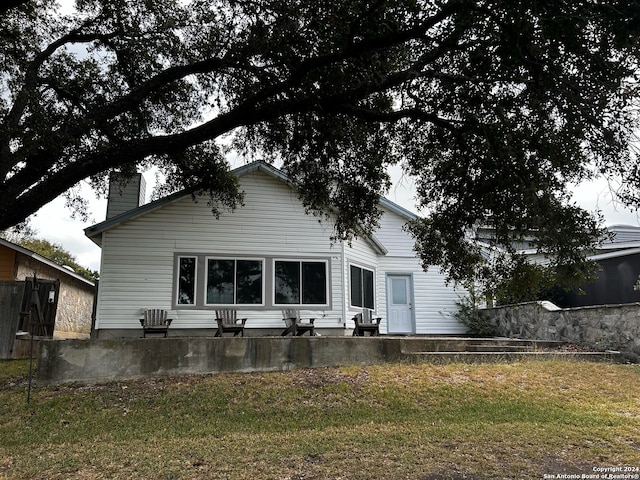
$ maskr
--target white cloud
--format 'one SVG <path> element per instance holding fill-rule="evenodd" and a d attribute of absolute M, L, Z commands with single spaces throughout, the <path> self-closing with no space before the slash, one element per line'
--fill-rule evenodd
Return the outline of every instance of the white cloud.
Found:
<path fill-rule="evenodd" d="M 78 264 L 92 270 L 100 270 L 101 249 L 84 235 L 84 228 L 104 220 L 106 211 L 106 200 L 90 200 L 90 217 L 88 221 L 73 219 L 70 211 L 66 206 L 63 198 L 59 197 L 41 208 L 31 220 L 31 224 L 36 230 L 36 237 L 60 245 L 75 257 Z"/>
<path fill-rule="evenodd" d="M 611 190 L 612 186 L 609 185 L 605 179 L 600 179 L 586 182 L 575 188 L 573 196 L 573 200 L 577 202 L 583 208 L 591 212 L 601 211 L 604 217 L 606 225 L 623 225 L 640 226 L 640 214 L 637 210 L 633 210 L 625 207 L 614 199 Z"/>

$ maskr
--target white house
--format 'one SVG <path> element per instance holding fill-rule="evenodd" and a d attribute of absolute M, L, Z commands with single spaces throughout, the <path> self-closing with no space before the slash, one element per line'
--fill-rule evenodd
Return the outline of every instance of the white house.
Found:
<path fill-rule="evenodd" d="M 436 268 L 424 272 L 413 250 L 413 240 L 401 227 L 415 215 L 384 198 L 381 203 L 384 214 L 375 235 L 348 243 L 330 241 L 333 228 L 327 221 L 307 214 L 297 194 L 281 171 L 263 162 L 255 162 L 234 170 L 244 195 L 244 206 L 214 217 L 205 201 L 195 202 L 189 192 L 178 193 L 139 207 L 141 181 L 136 178 L 120 196 L 111 192 L 112 201 L 108 220 L 86 229 L 85 234 L 102 248 L 101 277 L 98 293 L 95 332 L 98 338 L 140 336 L 139 319 L 144 308 L 163 308 L 169 310 L 172 320 L 169 335 L 213 335 L 216 308 L 231 307 L 238 310 L 238 316 L 248 318 L 245 335 L 278 335 L 284 328 L 282 309 L 298 308 L 304 318 L 315 318 L 316 331 L 323 335 L 344 335 L 352 333 L 352 316 L 369 307 L 382 319 L 380 334 L 461 334 L 467 330 L 453 316 L 460 293 L 447 284 Z"/>

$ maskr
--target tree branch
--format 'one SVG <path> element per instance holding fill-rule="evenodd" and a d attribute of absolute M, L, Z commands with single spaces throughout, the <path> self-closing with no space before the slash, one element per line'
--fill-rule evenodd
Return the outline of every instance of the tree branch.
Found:
<path fill-rule="evenodd" d="M 453 132 L 458 132 L 465 125 L 464 121 L 443 118 L 435 114 L 424 111 L 417 108 L 404 109 L 390 112 L 386 112 L 363 108 L 347 104 L 342 104 L 324 108 L 323 113 L 343 114 L 361 119 L 369 122 L 394 123 L 406 119 L 416 120 L 431 123 L 437 126 Z"/>
<path fill-rule="evenodd" d="M 93 20 L 89 20 L 82 26 L 77 28 L 50 44 L 33 59 L 25 69 L 25 78 L 23 87 L 17 95 L 15 100 L 11 109 L 5 118 L 4 124 L 4 128 L 9 131 L 13 131 L 17 126 L 26 109 L 31 95 L 37 87 L 39 78 L 38 71 L 46 60 L 56 51 L 63 46 L 70 43 L 84 43 L 93 41 L 104 38 L 105 34 L 80 34 L 83 27 L 93 22 Z M 114 36 L 118 34 L 113 33 Z"/>

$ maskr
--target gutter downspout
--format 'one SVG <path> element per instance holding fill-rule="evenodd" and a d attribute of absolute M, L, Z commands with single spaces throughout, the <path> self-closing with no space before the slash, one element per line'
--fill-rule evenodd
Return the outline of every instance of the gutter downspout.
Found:
<path fill-rule="evenodd" d="M 346 253 L 345 248 L 345 243 L 343 239 L 341 242 L 341 248 L 342 280 L 343 287 L 342 292 L 342 322 L 343 330 L 346 331 L 347 311 L 348 293 L 348 285 L 346 281 L 347 277 Z"/>
<path fill-rule="evenodd" d="M 96 285 L 97 289 L 94 300 L 95 306 L 93 314 L 92 325 L 90 336 L 92 339 L 96 339 L 100 338 L 100 328 L 102 298 L 102 290 L 98 282 Z M 105 263 L 105 244 L 108 244 L 108 240 L 105 242 L 105 238 L 108 234 L 107 232 L 102 232 L 101 234 L 100 250 L 101 248 L 100 257 L 100 273 Z"/>

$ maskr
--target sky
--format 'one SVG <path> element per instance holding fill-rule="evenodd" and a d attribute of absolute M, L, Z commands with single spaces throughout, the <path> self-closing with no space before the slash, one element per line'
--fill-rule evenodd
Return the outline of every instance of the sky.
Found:
<path fill-rule="evenodd" d="M 83 192 L 89 201 L 89 221 L 73 219 L 70 211 L 65 207 L 63 198 L 59 198 L 42 207 L 32 219 L 32 225 L 38 237 L 60 245 L 74 256 L 79 264 L 89 269 L 100 271 L 100 248 L 84 235 L 84 228 L 91 226 L 104 220 L 106 212 L 106 199 L 98 199 L 88 186 L 83 186 Z M 600 181 L 582 185 L 574 190 L 574 200 L 589 211 L 602 210 L 606 225 L 627 225 L 640 226 L 640 215 L 613 203 L 609 192 L 609 188 L 605 181 Z M 410 211 L 416 212 L 415 201 L 415 184 L 411 178 L 404 175 L 399 167 L 389 171 L 394 185 L 385 197 Z M 155 177 L 150 173 L 144 174 L 147 185 L 147 202 L 151 194 L 151 185 Z M 236 167 L 241 165 L 231 165 Z"/>

